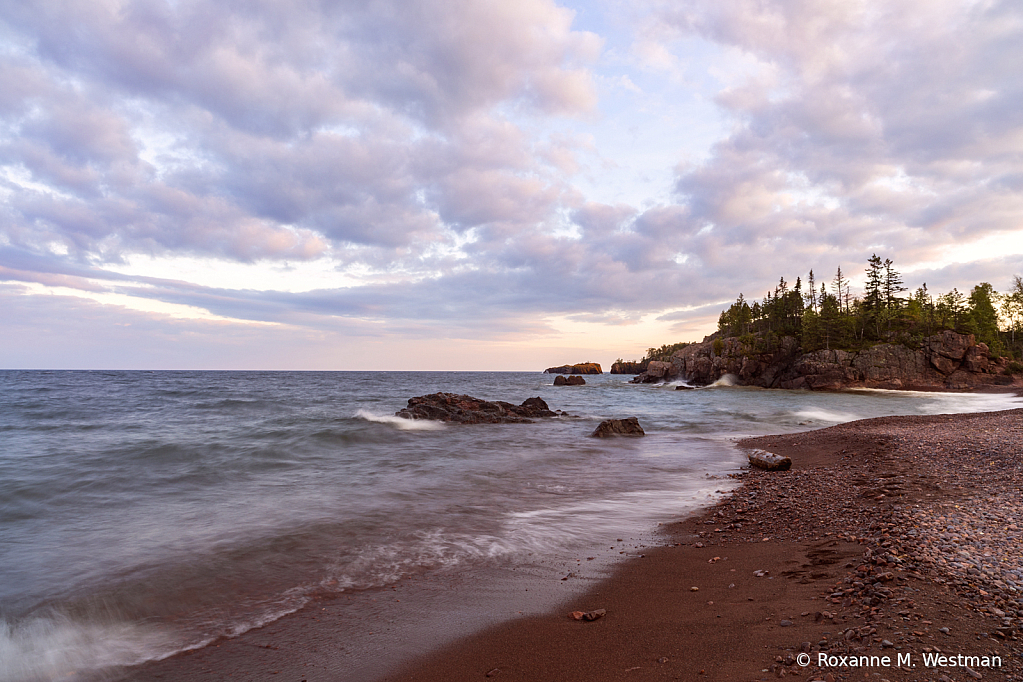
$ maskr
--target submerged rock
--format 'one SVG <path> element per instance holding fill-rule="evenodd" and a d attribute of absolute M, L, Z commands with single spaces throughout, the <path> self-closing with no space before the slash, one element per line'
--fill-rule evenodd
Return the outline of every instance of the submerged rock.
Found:
<path fill-rule="evenodd" d="M 593 437 L 607 437 L 624 435 L 635 436 L 644 436 L 645 432 L 640 425 L 636 416 L 624 419 L 611 419 L 601 422 L 591 435 Z"/>
<path fill-rule="evenodd" d="M 410 398 L 407 407 L 395 413 L 397 416 L 410 419 L 428 419 L 468 424 L 487 423 L 532 423 L 534 418 L 566 416 L 565 413 L 551 411 L 546 403 L 539 397 L 529 398 L 520 405 L 516 405 L 502 401 L 488 401 L 465 395 L 439 392 L 434 394 Z"/>

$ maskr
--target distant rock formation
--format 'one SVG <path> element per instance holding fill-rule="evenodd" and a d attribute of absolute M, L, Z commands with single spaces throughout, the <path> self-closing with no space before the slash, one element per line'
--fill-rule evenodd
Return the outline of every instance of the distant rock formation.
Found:
<path fill-rule="evenodd" d="M 628 436 L 644 436 L 645 432 L 640 425 L 636 417 L 621 419 L 611 419 L 602 421 L 591 435 L 591 437 L 606 437 L 627 435 Z"/>
<path fill-rule="evenodd" d="M 586 383 L 582 376 L 574 375 L 568 376 L 558 375 L 555 379 L 553 385 L 556 386 L 566 386 L 585 385 Z"/>
<path fill-rule="evenodd" d="M 757 352 L 736 338 L 719 338 L 688 346 L 674 353 L 669 362 L 651 361 L 646 371 L 633 379 L 633 383 L 658 383 L 679 378 L 696 385 L 708 385 L 731 374 L 736 384 L 789 389 L 834 390 L 856 387 L 921 390 L 963 390 L 992 385 L 1014 385 L 1014 378 L 1006 372 L 1008 360 L 991 358 L 986 344 L 976 343 L 973 335 L 945 331 L 925 339 L 919 348 L 913 349 L 900 344 L 879 344 L 861 351 L 819 350 L 803 354 L 795 337 L 783 337 L 772 350 Z"/>
<path fill-rule="evenodd" d="M 544 373 L 551 374 L 603 374 L 602 369 L 599 363 L 581 363 L 573 365 L 565 365 L 557 367 L 552 367 L 545 370 Z"/>
<path fill-rule="evenodd" d="M 644 372 L 647 368 L 647 362 L 635 362 L 623 361 L 613 363 L 609 373 L 614 374 L 630 374 L 635 375 Z"/>
<path fill-rule="evenodd" d="M 465 395 L 442 392 L 408 399 L 407 407 L 395 413 L 397 416 L 410 419 L 427 419 L 468 424 L 491 423 L 532 423 L 535 418 L 569 416 L 563 412 L 550 410 L 547 404 L 539 397 L 529 398 L 518 406 L 502 401 L 491 402 Z"/>

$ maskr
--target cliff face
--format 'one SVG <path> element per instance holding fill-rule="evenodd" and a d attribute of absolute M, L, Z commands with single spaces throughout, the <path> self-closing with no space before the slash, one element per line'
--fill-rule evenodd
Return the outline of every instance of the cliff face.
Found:
<path fill-rule="evenodd" d="M 975 336 L 946 331 L 925 339 L 921 348 L 914 350 L 898 344 L 880 344 L 863 351 L 822 350 L 802 354 L 795 337 L 784 337 L 773 351 L 757 353 L 733 337 L 691 345 L 673 354 L 670 362 L 650 362 L 646 372 L 633 379 L 638 384 L 680 379 L 699 385 L 708 385 L 728 374 L 735 376 L 740 384 L 773 388 L 827 390 L 858 387 L 900 389 L 931 389 L 961 390 L 990 385 L 1012 385 L 1015 379 L 1005 371 L 1007 363 L 1005 359 L 992 359 L 985 344 L 975 342 Z"/>

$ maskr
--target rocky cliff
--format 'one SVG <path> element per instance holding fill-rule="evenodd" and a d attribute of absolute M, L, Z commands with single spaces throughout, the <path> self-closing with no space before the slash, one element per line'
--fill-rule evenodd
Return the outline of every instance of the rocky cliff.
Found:
<path fill-rule="evenodd" d="M 992 385 L 1014 385 L 1014 378 L 1005 371 L 1009 360 L 1002 358 L 991 358 L 986 344 L 976 343 L 974 336 L 945 331 L 927 338 L 917 350 L 898 344 L 880 344 L 861 351 L 821 350 L 803 354 L 795 337 L 784 337 L 770 350 L 758 351 L 744 344 L 737 338 L 725 338 L 691 345 L 673 354 L 670 361 L 651 361 L 645 372 L 634 379 L 635 383 L 651 383 L 681 379 L 695 385 L 708 385 L 727 375 L 735 376 L 736 383 L 771 388 L 830 390 L 858 387 L 921 390 L 963 390 Z"/>

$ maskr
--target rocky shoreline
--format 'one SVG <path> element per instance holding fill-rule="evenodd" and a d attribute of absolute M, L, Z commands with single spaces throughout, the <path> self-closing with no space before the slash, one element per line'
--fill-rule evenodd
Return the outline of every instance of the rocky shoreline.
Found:
<path fill-rule="evenodd" d="M 916 349 L 893 343 L 879 344 L 860 351 L 830 350 L 802 351 L 795 337 L 783 337 L 769 347 L 764 347 L 762 340 L 712 337 L 678 350 L 666 361 L 650 361 L 645 371 L 634 378 L 633 383 L 656 383 L 675 380 L 684 380 L 698 386 L 709 385 L 729 374 L 737 384 L 782 389 L 836 390 L 850 388 L 868 388 L 926 390 L 972 390 L 988 386 L 1023 386 L 1023 381 L 1011 374 L 1009 358 L 991 356 L 988 345 L 976 342 L 974 335 L 945 331 L 926 338 Z"/>

